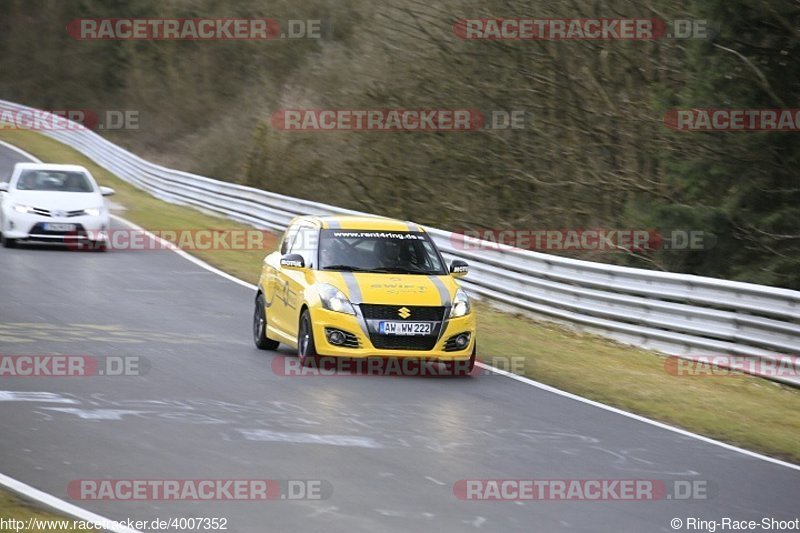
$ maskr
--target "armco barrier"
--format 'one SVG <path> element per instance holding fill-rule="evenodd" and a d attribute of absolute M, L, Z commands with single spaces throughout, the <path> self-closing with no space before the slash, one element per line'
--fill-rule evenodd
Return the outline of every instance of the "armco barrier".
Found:
<path fill-rule="evenodd" d="M 718 354 L 745 355 L 774 360 L 781 355 L 800 356 L 800 292 L 791 290 L 689 275 L 645 270 L 573 259 L 513 248 L 468 250 L 456 245 L 452 233 L 426 227 L 447 259 L 464 259 L 470 264 L 470 273 L 464 284 L 469 291 L 544 316 L 570 322 L 627 343 L 679 356 Z M 40 132 L 74 148 L 123 179 L 165 201 L 194 206 L 261 228 L 283 230 L 293 216 L 303 214 L 345 214 L 358 212 L 281 195 L 167 168 L 149 162 L 86 129 L 49 128 Z M 0 108 L 17 112 L 34 110 L 25 106 L 0 100 Z M 799 377 L 772 377 L 792 385 L 800 385 Z M 65 119 L 54 117 L 56 123 Z"/>

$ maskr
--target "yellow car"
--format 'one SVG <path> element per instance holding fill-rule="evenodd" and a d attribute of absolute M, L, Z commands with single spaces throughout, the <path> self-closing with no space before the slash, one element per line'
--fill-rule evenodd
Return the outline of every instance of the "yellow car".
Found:
<path fill-rule="evenodd" d="M 292 220 L 282 239 L 279 250 L 267 256 L 264 260 L 256 297 L 253 330 L 255 344 L 259 349 L 275 350 L 281 342 L 296 349 L 303 364 L 314 364 L 323 356 L 354 358 L 412 358 L 443 362 L 458 375 L 472 371 L 476 352 L 476 320 L 467 295 L 455 279 L 467 275 L 468 268 L 465 262 L 455 259 L 448 267 L 428 234 L 418 224 L 380 217 L 360 216 L 302 216 Z"/>

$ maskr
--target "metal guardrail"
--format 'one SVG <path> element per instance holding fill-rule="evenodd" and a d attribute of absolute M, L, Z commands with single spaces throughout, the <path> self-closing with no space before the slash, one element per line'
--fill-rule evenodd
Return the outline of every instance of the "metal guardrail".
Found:
<path fill-rule="evenodd" d="M 646 270 L 572 259 L 536 252 L 487 244 L 476 250 L 464 245 L 463 236 L 432 228 L 426 228 L 447 259 L 460 258 L 470 263 L 471 272 L 463 284 L 468 290 L 500 302 L 541 315 L 569 322 L 629 344 L 683 357 L 714 354 L 751 356 L 775 363 L 781 355 L 800 356 L 800 292 L 791 290 L 689 275 Z M 68 120 L 53 116 L 53 124 L 64 126 L 42 129 L 42 133 L 74 148 L 121 178 L 165 201 L 194 206 L 261 228 L 283 230 L 293 216 L 303 214 L 355 214 L 359 212 L 286 196 L 171 169 L 151 163 L 110 142 L 94 132 L 74 126 L 67 129 Z M 0 100 L 0 108 L 16 112 L 42 112 L 26 106 Z M 783 382 L 800 386 L 799 377 L 766 376 Z"/>

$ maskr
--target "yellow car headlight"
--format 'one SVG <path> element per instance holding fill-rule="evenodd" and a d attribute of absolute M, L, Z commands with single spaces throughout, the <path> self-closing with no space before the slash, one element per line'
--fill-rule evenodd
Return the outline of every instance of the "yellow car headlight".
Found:
<path fill-rule="evenodd" d="M 355 310 L 352 304 L 349 300 L 339 289 L 332 285 L 328 284 L 319 284 L 318 289 L 323 308 L 332 311 L 355 315 Z"/>
<path fill-rule="evenodd" d="M 456 293 L 453 302 L 450 313 L 450 317 L 453 318 L 464 316 L 470 313 L 471 307 L 469 299 L 465 291 L 461 288 L 459 288 Z"/>

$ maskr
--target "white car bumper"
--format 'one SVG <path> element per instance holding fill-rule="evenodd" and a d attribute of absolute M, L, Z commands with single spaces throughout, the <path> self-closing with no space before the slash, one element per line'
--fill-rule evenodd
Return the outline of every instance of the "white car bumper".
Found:
<path fill-rule="evenodd" d="M 33 213 L 20 213 L 13 209 L 6 209 L 4 213 L 2 231 L 4 238 L 45 242 L 54 242 L 107 241 L 107 232 L 109 228 L 109 216 L 105 213 L 98 216 L 85 215 L 70 217 L 54 217 L 44 216 Z"/>

